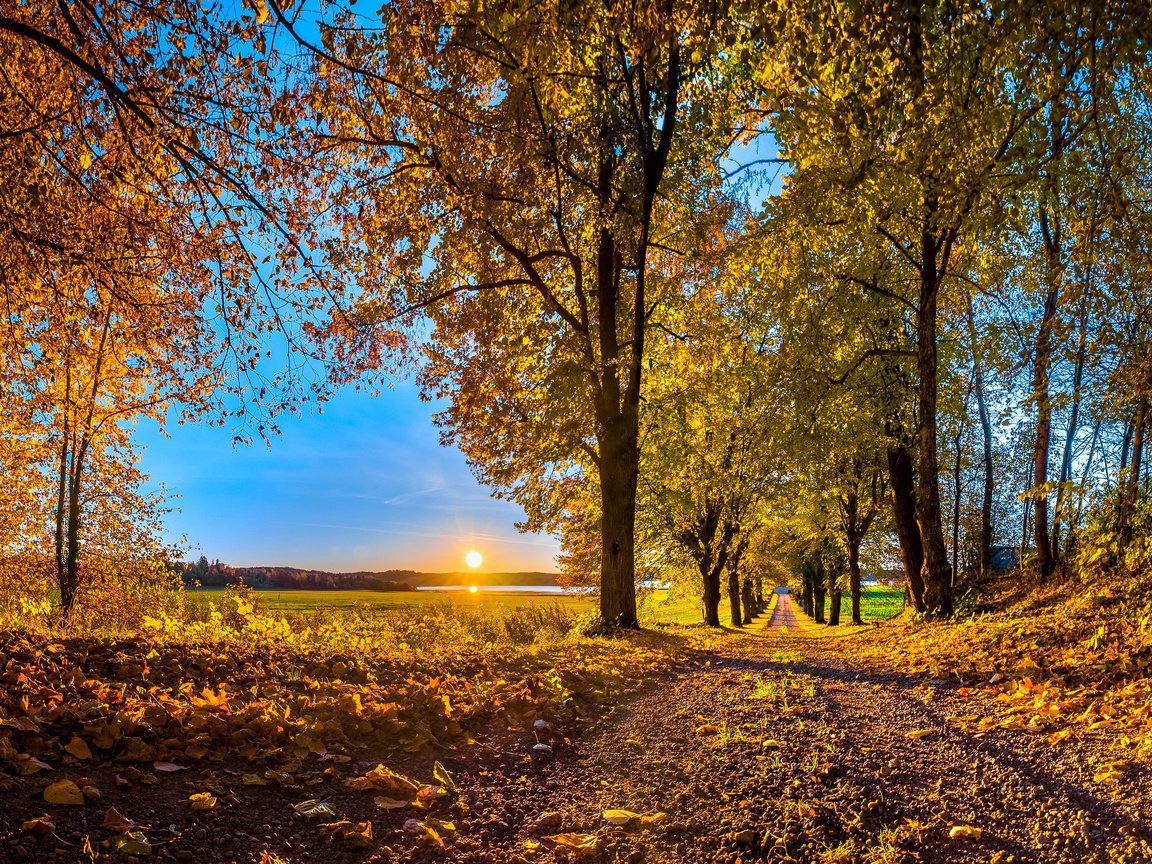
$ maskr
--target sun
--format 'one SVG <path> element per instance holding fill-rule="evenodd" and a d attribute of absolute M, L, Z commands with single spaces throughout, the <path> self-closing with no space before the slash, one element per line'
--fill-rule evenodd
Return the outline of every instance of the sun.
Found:
<path fill-rule="evenodd" d="M 474 550 L 469 551 L 465 557 L 465 561 L 469 568 L 476 569 L 483 563 L 483 557 L 480 552 Z"/>
<path fill-rule="evenodd" d="M 478 586 L 474 585 L 470 585 L 468 589 L 469 592 L 474 594 L 478 592 Z"/>

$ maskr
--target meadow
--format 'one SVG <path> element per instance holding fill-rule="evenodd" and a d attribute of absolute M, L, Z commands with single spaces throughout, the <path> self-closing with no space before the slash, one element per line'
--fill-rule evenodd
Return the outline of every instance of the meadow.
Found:
<path fill-rule="evenodd" d="M 263 590 L 254 592 L 260 607 L 268 613 L 290 615 L 301 613 L 350 611 L 393 613 L 412 613 L 436 609 L 463 611 L 507 611 L 523 609 L 554 610 L 566 617 L 590 614 L 597 608 L 595 594 L 522 591 L 486 591 L 481 589 L 475 593 L 464 591 L 422 591 L 388 592 L 364 590 Z M 641 622 L 648 626 L 673 624 L 688 625 L 701 623 L 699 601 L 693 596 L 664 589 L 641 591 L 638 599 Z M 898 588 L 887 586 L 870 586 L 863 589 L 861 598 L 862 616 L 866 622 L 889 619 L 904 609 L 903 592 Z M 223 593 L 222 589 L 189 590 L 185 596 L 194 603 L 202 604 L 219 599 Z M 841 603 L 844 620 L 850 620 L 851 598 L 845 594 Z"/>
<path fill-rule="evenodd" d="M 903 611 L 905 604 L 903 590 L 897 587 L 881 585 L 861 587 L 861 616 L 865 622 L 886 620 L 899 614 Z M 851 621 L 851 596 L 845 593 L 841 599 L 841 610 L 842 620 Z"/>

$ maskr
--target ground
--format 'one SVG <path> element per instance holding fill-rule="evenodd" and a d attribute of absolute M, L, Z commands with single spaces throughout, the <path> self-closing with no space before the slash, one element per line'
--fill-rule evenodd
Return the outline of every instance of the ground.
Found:
<path fill-rule="evenodd" d="M 739 862 L 1140 862 L 1152 860 L 1147 827 L 1152 808 L 1148 782 L 1137 772 L 1101 780 L 1100 767 L 1122 754 L 1123 746 L 1106 728 L 1050 744 L 1047 736 L 1027 729 L 988 727 L 979 719 L 1000 717 L 996 684 L 908 676 L 879 661 L 890 627 L 823 629 L 794 614 L 791 597 L 780 595 L 771 617 L 712 642 L 712 649 L 586 720 L 537 730 L 492 728 L 472 746 L 428 753 L 378 754 L 390 767 L 419 781 L 433 783 L 434 761 L 442 762 L 459 788 L 421 808 L 382 809 L 377 803 L 388 776 L 377 774 L 375 794 L 347 787 L 344 777 L 370 775 L 377 753 L 343 766 L 320 760 L 282 785 L 249 786 L 242 765 L 147 772 L 156 782 L 143 784 L 140 770 L 122 765 L 93 769 L 91 779 L 102 799 L 83 807 L 51 806 L 27 794 L 30 777 L 0 796 L 0 861 L 129 860 L 127 855 L 100 846 L 108 806 L 148 827 L 153 861 L 258 862 L 263 852 L 285 862 L 444 861 L 465 864 L 567 861 L 735 864 Z M 293 811 L 305 799 L 320 799 L 347 820 L 330 829 Z M 191 810 L 188 796 L 207 791 L 219 800 L 215 808 Z M 38 816 L 46 816 L 52 828 L 18 828 Z"/>

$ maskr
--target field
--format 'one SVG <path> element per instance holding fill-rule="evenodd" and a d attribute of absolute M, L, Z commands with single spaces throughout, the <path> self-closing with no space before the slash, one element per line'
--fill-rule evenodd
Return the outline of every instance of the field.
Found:
<path fill-rule="evenodd" d="M 385 592 L 362 590 L 335 591 L 321 590 L 265 590 L 256 592 L 260 607 L 269 612 L 287 614 L 321 611 L 350 611 L 407 612 L 448 607 L 469 610 L 557 609 L 574 616 L 596 611 L 595 595 L 539 592 L 487 592 L 482 589 L 475 594 L 465 591 L 425 591 Z M 641 591 L 638 600 L 642 622 L 647 625 L 668 624 L 698 624 L 701 620 L 698 601 L 693 597 L 665 590 Z M 862 615 L 865 621 L 884 620 L 899 614 L 903 608 L 903 595 L 901 589 L 887 586 L 875 586 L 862 589 Z M 219 599 L 223 591 L 215 589 L 201 589 L 187 592 L 188 599 L 198 602 Z M 851 598 L 845 594 L 842 599 L 842 615 L 847 620 L 851 611 Z M 721 621 L 727 620 L 727 598 L 721 601 Z"/>
<path fill-rule="evenodd" d="M 464 591 L 411 591 L 389 592 L 364 590 L 261 590 L 254 593 L 261 607 L 270 612 L 296 613 L 323 610 L 370 610 L 384 612 L 398 612 L 440 606 L 458 606 L 468 608 L 493 608 L 508 609 L 558 605 L 574 614 L 593 611 L 595 601 L 586 595 L 537 592 L 490 592 L 480 591 L 474 594 Z M 197 601 L 218 600 L 223 591 L 215 589 L 199 589 L 186 592 L 188 598 Z"/>
<path fill-rule="evenodd" d="M 369 611 L 387 613 L 400 613 L 441 609 L 510 611 L 519 609 L 556 610 L 574 616 L 595 612 L 597 605 L 596 597 L 590 594 L 568 593 L 497 591 L 481 590 L 474 594 L 466 591 L 423 591 L 385 592 L 362 590 L 333 591 L 325 590 L 265 590 L 254 592 L 259 608 L 271 613 L 289 614 L 325 611 Z M 694 598 L 677 595 L 670 597 L 667 590 L 642 591 L 638 599 L 642 621 L 646 624 L 698 624 L 701 618 L 697 602 Z M 218 601 L 224 595 L 221 589 L 199 589 L 186 592 L 187 599 L 200 604 Z"/>
<path fill-rule="evenodd" d="M 899 614 L 904 608 L 904 598 L 902 588 L 881 585 L 875 586 L 863 587 L 861 591 L 861 615 L 864 622 L 885 620 Z M 851 596 L 846 593 L 842 595 L 841 610 L 842 620 L 850 620 L 851 610 Z"/>

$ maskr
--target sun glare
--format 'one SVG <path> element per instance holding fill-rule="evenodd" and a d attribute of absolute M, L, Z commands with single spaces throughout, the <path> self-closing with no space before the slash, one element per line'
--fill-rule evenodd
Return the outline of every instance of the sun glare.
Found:
<path fill-rule="evenodd" d="M 469 592 L 475 594 L 478 590 L 478 586 L 474 585 L 470 585 L 472 586 L 469 586 Z"/>
<path fill-rule="evenodd" d="M 465 558 L 466 563 L 469 567 L 474 569 L 479 567 L 483 562 L 483 557 L 478 551 L 473 550 L 468 552 Z"/>

